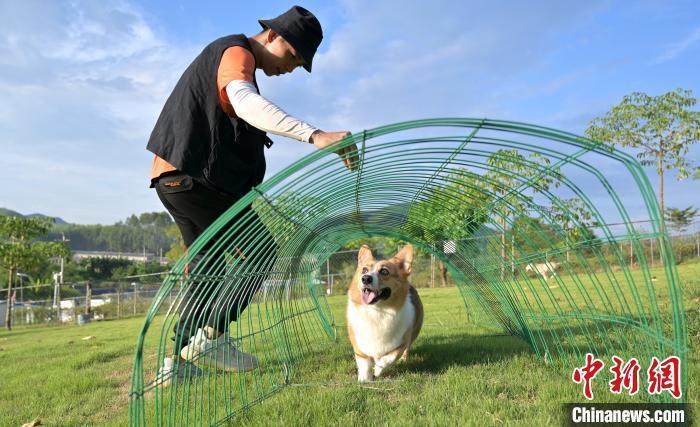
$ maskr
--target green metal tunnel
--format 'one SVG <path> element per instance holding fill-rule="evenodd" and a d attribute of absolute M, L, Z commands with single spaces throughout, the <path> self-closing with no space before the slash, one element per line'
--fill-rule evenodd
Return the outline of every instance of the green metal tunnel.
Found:
<path fill-rule="evenodd" d="M 680 287 L 667 234 L 663 231 L 658 204 L 647 177 L 636 159 L 608 146 L 569 133 L 521 123 L 483 119 L 443 118 L 398 123 L 354 134 L 330 149 L 313 153 L 259 185 L 226 212 L 193 245 L 166 277 L 146 316 L 136 347 L 130 396 L 131 425 L 217 425 L 284 388 L 294 374 L 295 363 L 335 344 L 335 326 L 323 289 L 316 280 L 326 260 L 348 242 L 382 235 L 410 243 L 443 261 L 459 290 L 470 317 L 524 339 L 539 358 L 563 372 L 581 364 L 588 351 L 601 358 L 613 355 L 649 360 L 653 356 L 680 356 L 682 363 L 682 391 L 685 400 L 687 344 Z M 239 295 L 247 295 L 251 302 L 231 326 L 230 337 L 241 350 L 257 355 L 260 364 L 253 371 L 239 374 L 208 370 L 204 376 L 159 387 L 155 378 L 165 359 L 175 352 L 170 338 L 185 300 L 197 299 L 198 304 L 213 310 Z M 347 171 L 333 150 L 356 143 L 361 161 L 354 172 Z M 265 238 L 271 235 L 278 250 L 269 251 Z M 193 321 L 193 329 L 205 325 L 204 316 Z M 652 271 L 649 258 L 655 256 L 657 268 Z"/>

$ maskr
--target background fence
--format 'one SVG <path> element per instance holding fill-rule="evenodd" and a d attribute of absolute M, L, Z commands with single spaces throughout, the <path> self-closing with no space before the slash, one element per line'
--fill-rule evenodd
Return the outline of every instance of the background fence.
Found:
<path fill-rule="evenodd" d="M 154 280 L 154 274 L 149 275 L 132 276 L 106 282 L 92 284 L 89 319 L 94 320 L 106 320 L 145 315 L 160 285 L 160 280 Z M 24 299 L 24 290 L 39 287 L 56 287 L 52 284 L 14 287 L 13 326 L 29 325 L 70 324 L 77 323 L 80 314 L 87 314 L 87 291 L 86 282 L 63 284 L 63 289 L 70 288 L 76 290 L 81 295 L 67 298 L 34 300 Z M 357 250 L 335 252 L 321 267 L 313 280 L 316 294 L 340 295 L 345 293 L 357 266 Z M 626 232 L 620 228 L 616 241 L 602 241 L 598 243 L 602 248 L 604 254 L 607 249 L 610 254 L 609 262 L 614 267 L 622 262 L 635 269 L 639 259 L 645 259 L 652 268 L 662 266 L 658 242 L 655 238 L 637 239 L 640 244 L 635 250 L 635 242 L 625 238 Z M 454 285 L 445 268 L 436 257 L 426 252 L 417 250 L 411 280 L 415 287 L 437 287 Z M 688 225 L 689 232 L 674 235 L 669 229 L 676 263 L 694 262 L 700 258 L 700 221 Z M 541 253 L 542 260 L 521 259 L 507 237 L 503 249 L 505 256 L 502 267 L 505 274 L 516 275 L 525 272 L 524 266 L 531 262 L 548 262 L 567 255 L 562 251 Z M 489 235 L 460 240 L 435 242 L 434 249 L 438 251 L 449 250 L 450 245 L 470 244 L 480 246 L 504 245 L 500 234 L 493 233 Z M 287 298 L 296 298 L 298 291 L 293 283 L 279 283 L 269 279 L 263 285 L 262 293 L 282 287 Z M 376 246 L 372 249 L 377 259 L 385 259 L 396 253 L 399 247 Z M 4 325 L 7 301 L 0 301 L 0 325 Z M 168 297 L 170 303 L 177 298 L 179 290 L 173 289 Z M 625 253 L 624 259 L 617 258 L 613 253 Z M 575 269 L 578 261 L 573 259 L 568 262 Z M 619 250 L 611 250 L 611 245 L 618 245 Z M 644 228 L 644 223 L 634 225 Z"/>
<path fill-rule="evenodd" d="M 17 295 L 12 312 L 12 327 L 23 325 L 70 324 L 86 320 L 78 316 L 85 314 L 92 320 L 108 320 L 143 315 L 148 309 L 158 289 L 150 288 L 136 287 L 132 289 L 94 289 L 90 302 L 88 311 L 87 297 L 85 295 L 67 298 L 61 298 L 58 304 L 54 299 L 34 300 L 23 300 Z M 6 301 L 0 301 L 0 324 L 4 324 L 6 305 Z M 176 296 L 177 291 L 173 291 L 169 297 L 172 301 Z"/>
<path fill-rule="evenodd" d="M 607 262 L 614 268 L 620 268 L 622 263 L 632 268 L 638 267 L 639 260 L 643 259 L 653 268 L 663 266 L 657 238 L 652 237 L 634 240 L 628 239 L 626 231 L 618 230 L 613 241 L 603 240 L 593 243 L 608 255 Z M 450 247 L 466 244 L 482 247 L 503 247 L 505 272 L 511 275 L 523 274 L 526 264 L 554 261 L 568 256 L 566 249 L 556 251 L 543 251 L 539 259 L 528 259 L 520 257 L 515 247 L 511 245 L 509 237 L 505 238 L 506 245 L 502 244 L 500 234 L 494 233 L 488 236 L 482 236 L 465 239 L 435 242 L 434 250 L 449 253 Z M 328 294 L 340 294 L 345 293 L 357 266 L 357 250 L 338 252 L 332 255 L 321 269 L 319 278 L 326 285 Z M 417 251 L 411 281 L 415 287 L 430 287 L 453 286 L 454 283 L 442 264 L 436 257 L 421 251 Z M 700 222 L 695 222 L 689 227 L 694 230 L 690 233 L 671 235 L 675 263 L 684 263 L 700 259 Z M 373 250 L 376 258 L 388 258 L 397 251 L 398 247 L 378 247 Z M 571 258 L 568 262 L 575 272 L 580 264 L 592 265 L 588 260 Z M 623 253 L 625 258 L 618 258 L 617 253 Z M 618 245 L 614 251 L 612 245 Z M 641 249 L 636 247 L 638 242 Z M 614 231 L 614 227 L 607 226 Z"/>

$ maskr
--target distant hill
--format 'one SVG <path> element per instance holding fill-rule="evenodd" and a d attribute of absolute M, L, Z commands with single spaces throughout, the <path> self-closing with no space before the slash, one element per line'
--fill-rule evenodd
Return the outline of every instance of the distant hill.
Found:
<path fill-rule="evenodd" d="M 27 218 L 50 218 L 49 216 L 44 214 L 36 213 L 25 215 L 15 211 L 5 208 L 0 208 L 0 216 L 15 216 Z M 69 223 L 58 217 L 50 217 L 55 219 L 55 224 L 67 224 Z"/>
<path fill-rule="evenodd" d="M 60 240 L 64 237 L 70 241 L 66 244 L 71 250 L 80 251 L 144 252 L 159 254 L 167 252 L 175 242 L 175 238 L 168 235 L 167 230 L 174 223 L 167 212 L 141 213 L 139 216 L 133 215 L 112 225 L 102 225 L 56 224 L 42 240 L 55 241 Z"/>
<path fill-rule="evenodd" d="M 97 251 L 130 252 L 138 253 L 147 252 L 157 254 L 167 252 L 176 241 L 175 237 L 168 235 L 167 229 L 174 224 L 168 212 L 153 212 L 151 213 L 143 213 L 138 216 L 132 215 L 125 220 L 111 225 L 85 225 L 68 223 L 60 218 L 56 218 L 48 233 L 37 239 L 43 241 L 61 241 L 65 236 L 69 249 L 76 251 Z M 46 215 L 37 213 L 25 215 L 7 208 L 0 208 L 0 216 L 15 216 L 25 218 L 50 218 Z"/>
<path fill-rule="evenodd" d="M 31 214 L 25 215 L 25 217 L 30 218 L 40 217 L 44 218 L 48 218 L 48 216 L 46 215 L 40 214 L 38 213 L 35 213 Z M 59 217 L 51 217 L 55 220 L 55 224 L 61 224 L 59 225 L 69 224 L 69 223 Z"/>
<path fill-rule="evenodd" d="M 3 216 L 18 216 L 23 217 L 24 215 L 12 210 L 4 208 L 0 208 L 0 215 Z"/>

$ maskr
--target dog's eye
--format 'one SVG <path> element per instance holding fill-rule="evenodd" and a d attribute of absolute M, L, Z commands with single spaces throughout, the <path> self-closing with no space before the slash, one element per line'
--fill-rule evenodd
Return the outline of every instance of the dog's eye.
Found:
<path fill-rule="evenodd" d="M 362 274 L 365 274 L 369 271 L 368 270 L 365 266 L 362 270 Z"/>
<path fill-rule="evenodd" d="M 384 276 L 390 275 L 388 274 L 390 273 L 389 270 L 387 268 L 384 267 L 380 269 L 380 274 Z"/>

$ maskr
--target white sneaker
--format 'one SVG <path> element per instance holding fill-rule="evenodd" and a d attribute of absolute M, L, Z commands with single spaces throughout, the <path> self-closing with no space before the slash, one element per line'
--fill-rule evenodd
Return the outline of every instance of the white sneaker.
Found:
<path fill-rule="evenodd" d="M 189 361 L 178 361 L 176 364 L 171 357 L 166 357 L 163 364 L 159 370 L 156 380 L 156 385 L 159 386 L 166 387 L 170 385 L 172 379 L 175 378 L 178 383 L 192 378 L 201 377 L 204 375 L 202 370 Z"/>
<path fill-rule="evenodd" d="M 181 357 L 189 361 L 227 371 L 249 371 L 256 368 L 258 364 L 257 360 L 253 355 L 237 350 L 230 338 L 226 334 L 222 335 L 215 339 L 209 339 L 204 330 L 200 328 L 190 340 L 190 344 L 182 349 L 180 353 Z"/>
<path fill-rule="evenodd" d="M 201 347 L 205 342 L 210 341 L 204 329 L 198 328 L 194 336 L 190 337 L 189 344 L 181 349 L 180 355 L 184 360 L 192 361 L 198 358 L 202 352 Z M 206 328 L 210 331 L 214 330 L 210 328 Z"/>

